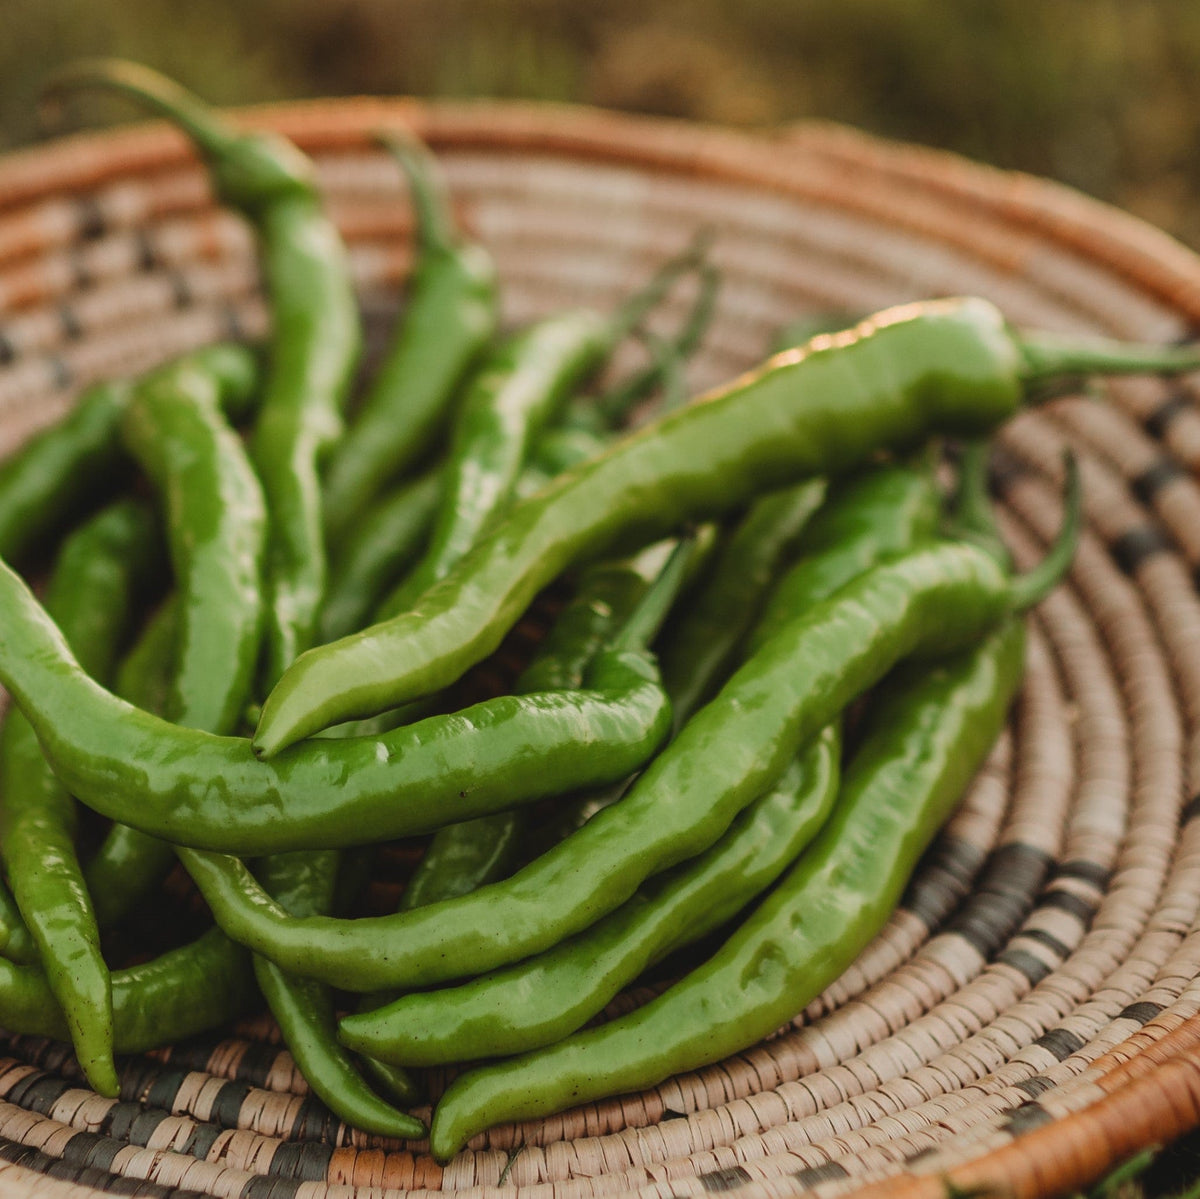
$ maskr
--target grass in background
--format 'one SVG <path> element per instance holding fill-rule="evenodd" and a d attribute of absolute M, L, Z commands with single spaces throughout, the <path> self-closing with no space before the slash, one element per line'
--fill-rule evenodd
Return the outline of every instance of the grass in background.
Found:
<path fill-rule="evenodd" d="M 364 92 L 565 99 L 752 127 L 812 117 L 845 121 L 885 135 L 946 147 L 985 161 L 1052 176 L 1137 213 L 1200 246 L 1200 5 L 1190 0 L 727 0 L 275 0 L 0 0 L 0 146 L 34 139 L 33 104 L 40 81 L 51 68 L 79 54 L 118 53 L 158 66 L 220 103 Z M 101 112 L 124 115 L 114 104 Z"/>

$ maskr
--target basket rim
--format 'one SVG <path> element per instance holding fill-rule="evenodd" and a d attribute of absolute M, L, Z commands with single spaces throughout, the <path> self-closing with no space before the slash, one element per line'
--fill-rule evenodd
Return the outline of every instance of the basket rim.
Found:
<path fill-rule="evenodd" d="M 537 151 L 769 189 L 792 195 L 804 192 L 804 170 L 781 154 L 763 155 L 762 150 L 795 144 L 845 170 L 890 177 L 899 186 L 956 199 L 1077 249 L 1182 311 L 1190 322 L 1200 326 L 1200 251 L 1138 217 L 1062 182 L 1017 170 L 985 164 L 950 150 L 890 139 L 826 119 L 802 119 L 778 127 L 737 129 L 713 124 L 556 101 L 474 99 L 456 100 L 360 95 L 260 103 L 223 110 L 242 127 L 282 133 L 313 155 L 368 147 L 375 127 L 400 119 L 437 150 Z M 0 154 L 0 216 L 50 195 L 87 190 L 141 170 L 163 171 L 193 164 L 197 158 L 185 137 L 159 118 L 69 133 Z"/>

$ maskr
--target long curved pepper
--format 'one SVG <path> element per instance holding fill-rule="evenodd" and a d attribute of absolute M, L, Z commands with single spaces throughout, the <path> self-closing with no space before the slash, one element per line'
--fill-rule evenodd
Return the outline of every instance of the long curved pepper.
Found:
<path fill-rule="evenodd" d="M 648 1072 L 692 1069 L 709 1055 L 722 1056 L 720 1039 L 736 1033 L 750 1042 L 784 1005 L 797 1010 L 853 956 L 890 910 L 905 876 L 981 758 L 1020 680 L 1024 634 L 1018 621 L 1010 620 L 980 646 L 934 668 L 913 667 L 885 683 L 848 773 L 832 828 L 716 957 L 655 1002 L 650 1015 L 635 1015 L 609 1031 L 570 1038 L 568 1052 L 556 1049 L 468 1074 L 450 1093 L 435 1122 L 435 1152 L 449 1156 L 463 1132 L 496 1120 L 530 1114 L 524 1104 L 569 1104 L 634 1085 L 649 1085 Z M 777 589 L 762 623 L 768 635 L 799 604 L 842 581 L 862 563 L 932 534 L 936 515 L 933 481 L 923 472 L 894 467 L 868 473 L 836 491 L 812 525 L 805 542 L 820 547 L 792 570 Z M 964 456 L 954 526 L 968 531 L 1000 562 L 1007 561 L 986 495 L 987 449 L 974 442 Z M 358 1026 L 364 1043 L 391 1034 L 386 1051 L 395 1058 L 415 1038 L 441 1044 L 445 1021 L 425 1031 L 411 1020 L 400 1026 L 382 1012 L 346 1021 L 350 1043 Z M 479 1008 L 469 986 L 457 989 L 467 1001 L 451 1009 L 455 1024 Z M 417 1014 L 436 992 L 406 997 L 391 1008 Z M 783 969 L 746 974 L 747 962 L 777 959 Z M 641 1047 L 623 1055 L 620 1048 L 636 1024 Z M 587 1075 L 582 1091 L 572 1090 L 580 1069 Z"/>
<path fill-rule="evenodd" d="M 832 817 L 792 870 L 714 956 L 655 999 L 634 1012 L 531 1053 L 466 1072 L 453 1081 L 434 1112 L 430 1150 L 439 1161 L 448 1161 L 474 1134 L 497 1123 L 538 1117 L 607 1095 L 645 1089 L 671 1076 L 735 1054 L 779 1028 L 838 977 L 886 921 L 923 851 L 951 811 L 998 734 L 1021 677 L 1024 630 L 1011 618 L 979 645 L 930 670 L 924 666 L 889 683 L 847 771 Z"/>
<path fill-rule="evenodd" d="M 344 921 L 291 919 L 269 901 L 233 859 L 192 875 L 228 934 L 294 971 L 356 990 L 422 986 L 491 969 L 545 949 L 618 907 L 651 875 L 704 851 L 722 835 L 740 811 L 772 785 L 805 743 L 899 662 L 931 658 L 974 643 L 1007 617 L 1034 602 L 1055 584 L 1069 563 L 1080 525 L 1078 478 L 1072 470 L 1067 516 L 1058 540 L 1037 568 L 1012 579 L 988 553 L 968 543 L 940 543 L 880 564 L 788 622 L 746 662 L 641 775 L 626 795 L 517 874 L 466 896 L 391 916 Z"/>
<path fill-rule="evenodd" d="M 651 424 L 516 507 L 445 579 L 423 595 L 415 609 L 302 656 L 285 674 L 263 706 L 254 746 L 265 757 L 330 724 L 378 712 L 440 689 L 493 650 L 541 588 L 573 563 L 665 535 L 685 521 L 713 517 L 742 506 L 757 493 L 817 475 L 837 475 L 869 461 L 880 449 L 911 449 L 936 432 L 967 436 L 984 435 L 1020 408 L 1028 378 L 1053 379 L 1052 362 L 1062 360 L 1073 371 L 1087 360 L 1085 347 L 1068 354 L 1025 350 L 1042 343 L 1016 335 L 995 306 L 979 298 L 923 302 L 888 310 L 842 333 L 818 337 L 804 347 L 779 354 L 759 369 Z M 1186 370 L 1200 367 L 1200 353 L 1193 349 L 1131 349 L 1127 357 L 1102 342 L 1093 356 L 1099 370 Z"/>
<path fill-rule="evenodd" d="M 379 1009 L 342 1019 L 339 1035 L 345 1045 L 387 1061 L 407 1065 L 431 1065 L 509 1055 L 551 1043 L 576 1030 L 604 1008 L 620 989 L 666 954 L 694 942 L 734 917 L 782 874 L 824 823 L 836 799 L 840 737 L 835 726 L 829 726 L 786 770 L 776 785 L 742 812 L 724 836 L 702 855 L 648 881 L 629 901 L 601 921 L 545 953 L 453 988 L 407 994 Z"/>
<path fill-rule="evenodd" d="M 33 729 L 19 711 L 10 711 L 0 735 L 0 848 L 14 895 L 52 991 L 65 1016 L 78 1057 L 90 1084 L 100 1093 L 113 1096 L 119 1089 L 113 1058 L 113 1021 L 110 976 L 101 951 L 98 925 L 75 849 L 76 813 L 74 801 L 46 763 Z M 158 530 L 150 512 L 131 501 L 122 501 L 104 510 L 66 540 L 50 581 L 47 602 L 88 670 L 102 679 L 109 674 L 120 642 L 126 631 L 139 594 L 151 580 L 159 558 Z"/>
<path fill-rule="evenodd" d="M 253 687 L 262 627 L 261 569 L 267 525 L 263 494 L 241 442 L 221 413 L 223 393 L 230 388 L 252 391 L 257 372 L 250 351 L 242 350 L 242 378 L 218 378 L 187 357 L 149 374 L 135 388 L 121 425 L 125 446 L 159 490 L 173 569 L 179 591 L 178 646 L 173 686 L 165 714 L 173 722 L 208 731 L 231 732 L 236 728 Z"/>
<path fill-rule="evenodd" d="M 416 260 L 409 296 L 388 350 L 346 434 L 331 454 L 324 473 L 324 516 L 327 539 L 332 546 L 357 525 L 386 486 L 416 464 L 449 422 L 452 399 L 467 373 L 494 336 L 499 318 L 498 279 L 493 261 L 482 245 L 466 239 L 454 223 L 451 203 L 433 155 L 417 139 L 398 130 L 379 135 L 406 175 L 415 217 Z"/>
<path fill-rule="evenodd" d="M 324 212 L 310 161 L 292 144 L 272 134 L 240 132 L 185 89 L 146 67 L 115 60 L 83 60 L 53 75 L 44 93 L 51 99 L 82 88 L 115 89 L 169 119 L 187 134 L 206 158 L 216 193 L 251 220 L 259 236 L 273 320 L 270 359 L 251 448 L 266 498 L 270 521 L 267 568 L 269 602 L 266 638 L 266 678 L 273 680 L 311 643 L 326 578 L 318 463 L 342 431 L 342 409 L 361 347 L 361 331 L 349 265 L 337 229 Z"/>
<path fill-rule="evenodd" d="M 55 771 L 79 800 L 108 817 L 174 843 L 253 856 L 296 849 L 342 848 L 432 830 L 445 823 L 624 777 L 650 759 L 669 731 L 670 709 L 651 655 L 642 649 L 621 648 L 599 655 L 579 692 L 497 697 L 447 716 L 431 717 L 378 736 L 315 740 L 269 764 L 257 760 L 247 739 L 217 736 L 175 726 L 119 700 L 83 674 L 59 632 L 20 577 L 0 564 L 0 678 L 33 724 Z"/>
<path fill-rule="evenodd" d="M 426 552 L 415 569 L 382 605 L 383 619 L 401 613 L 442 577 L 476 544 L 484 530 L 507 507 L 537 437 L 558 415 L 573 392 L 598 369 L 624 337 L 639 324 L 681 276 L 696 269 L 705 242 L 698 241 L 665 263 L 645 286 L 610 315 L 584 308 L 563 311 L 534 322 L 505 341 L 483 362 L 467 388 L 456 417 L 440 505 Z"/>

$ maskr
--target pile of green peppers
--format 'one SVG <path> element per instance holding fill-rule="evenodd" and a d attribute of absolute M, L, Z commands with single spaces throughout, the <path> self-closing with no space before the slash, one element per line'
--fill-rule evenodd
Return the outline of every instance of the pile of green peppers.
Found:
<path fill-rule="evenodd" d="M 180 125 L 206 160 L 217 197 L 247 217 L 258 237 L 274 324 L 266 346 L 213 345 L 135 379 L 104 381 L 0 468 L 0 679 L 15 703 L 0 733 L 0 1026 L 71 1040 L 88 1083 L 107 1096 L 120 1090 L 115 1055 L 182 1039 L 266 1002 L 313 1091 L 346 1123 L 384 1137 L 424 1138 L 444 1161 L 487 1127 L 646 1087 L 742 1050 L 786 1023 L 840 974 L 880 928 L 1000 731 L 1023 674 L 1023 614 L 1063 578 L 1079 533 L 1081 496 L 1071 468 L 1062 533 L 1033 571 L 1014 576 L 990 517 L 986 438 L 1023 405 L 1090 372 L 1196 370 L 1196 350 L 1068 342 L 1018 332 L 984 299 L 941 299 L 815 327 L 727 386 L 683 404 L 683 369 L 713 314 L 719 280 L 703 231 L 614 312 L 574 309 L 501 333 L 499 280 L 487 251 L 465 234 L 429 150 L 400 130 L 380 138 L 405 175 L 415 217 L 417 260 L 391 345 L 355 405 L 350 394 L 362 339 L 346 255 L 302 154 L 281 138 L 239 130 L 167 79 L 131 64 L 95 60 L 62 71 L 50 91 L 113 88 Z M 138 966 L 110 970 L 105 946 L 182 869 L 208 905 L 211 928 Z M 422 850 L 395 910 L 366 910 L 356 888 L 380 843 L 414 837 Z M 504 674 L 506 638 L 550 591 L 558 606 L 520 675 Z M 652 1002 L 597 1024 L 616 993 L 654 966 L 673 981 Z M 413 1114 L 424 1066 L 457 1068 L 427 1126 Z M 647 365 L 598 391 L 607 362 L 630 335 L 645 341 Z M 935 482 L 945 446 L 966 443 L 951 502 Z M 682 283 L 692 295 L 679 328 L 663 335 L 660 303 Z M 462 678 L 500 674 L 495 695 L 463 705 Z M 21 574 L 52 563 L 41 602 Z"/>

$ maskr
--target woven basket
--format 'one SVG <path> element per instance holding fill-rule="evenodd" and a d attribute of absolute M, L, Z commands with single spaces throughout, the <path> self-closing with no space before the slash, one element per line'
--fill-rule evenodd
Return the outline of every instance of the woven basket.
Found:
<path fill-rule="evenodd" d="M 1010 423 L 999 477 L 1005 532 L 1022 562 L 1035 558 L 1059 520 L 1060 447 L 1071 443 L 1082 458 L 1089 527 L 1069 583 L 1036 611 L 1025 687 L 1008 732 L 884 931 L 836 985 L 775 1039 L 719 1065 L 533 1125 L 493 1129 L 442 1170 L 419 1147 L 381 1141 L 342 1127 L 313 1100 L 267 1021 L 124 1063 L 120 1102 L 90 1094 L 66 1048 L 31 1038 L 0 1039 L 0 1195 L 111 1192 L 157 1197 L 184 1190 L 231 1199 L 451 1190 L 482 1199 L 502 1187 L 533 1199 L 618 1196 L 845 1194 L 878 1184 L 890 1194 L 944 1196 L 946 1186 L 998 1185 L 1020 1196 L 1058 1193 L 1085 1184 L 1134 1151 L 1200 1124 L 1200 798 L 1200 607 L 1192 573 L 1200 561 L 1200 410 L 1190 386 L 1145 379 L 1109 385 L 1106 402 L 1070 397 Z M 1187 336 L 1200 319 L 1200 259 L 1146 225 L 1055 185 L 817 125 L 769 140 L 579 109 L 355 100 L 254 110 L 244 120 L 284 131 L 317 159 L 331 208 L 348 241 L 365 311 L 384 329 L 408 263 L 408 212 L 396 169 L 371 146 L 370 132 L 392 121 L 412 125 L 440 153 L 465 217 L 494 252 L 503 274 L 506 317 L 515 322 L 574 302 L 612 303 L 702 224 L 714 225 L 725 282 L 715 326 L 689 382 L 702 389 L 752 364 L 781 323 L 815 309 L 863 310 L 936 294 L 981 293 L 1030 326 L 1164 342 Z M 0 160 L 0 453 L 63 413 L 80 387 L 99 376 L 132 372 L 219 336 L 260 334 L 267 325 L 249 233 L 235 217 L 214 209 L 205 178 L 182 138 L 158 124 L 63 140 Z"/>

